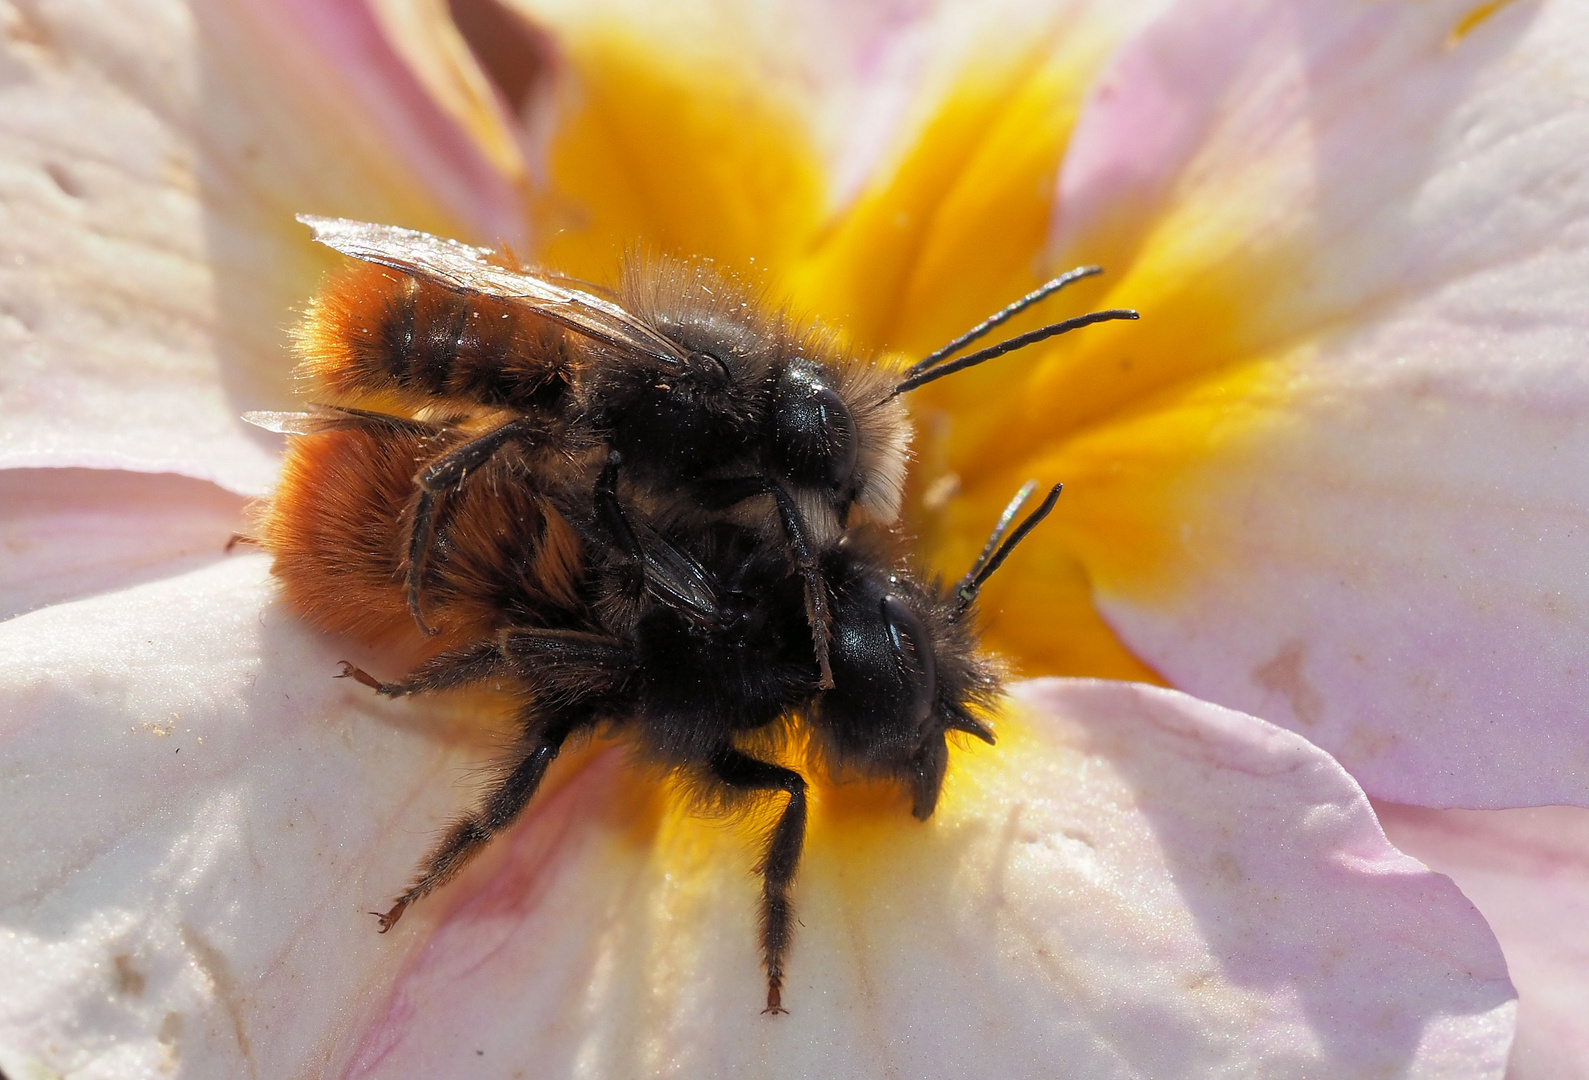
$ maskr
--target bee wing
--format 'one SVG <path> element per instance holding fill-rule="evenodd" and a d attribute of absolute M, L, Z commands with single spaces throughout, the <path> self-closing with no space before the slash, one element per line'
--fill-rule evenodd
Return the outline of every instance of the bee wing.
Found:
<path fill-rule="evenodd" d="M 268 431 L 284 434 L 304 435 L 350 427 L 380 427 L 401 430 L 423 435 L 434 435 L 445 429 L 441 426 L 411 419 L 349 408 L 315 405 L 312 411 L 252 411 L 243 413 L 241 417 L 245 422 Z"/>
<path fill-rule="evenodd" d="M 241 419 L 250 425 L 272 432 L 284 434 L 306 434 L 317 429 L 316 425 L 319 419 L 316 414 L 308 412 L 276 411 L 250 411 L 242 414 Z"/>
<path fill-rule="evenodd" d="M 298 220 L 311 228 L 313 239 L 351 257 L 395 269 L 456 292 L 480 295 L 520 304 L 583 335 L 623 350 L 645 354 L 672 365 L 685 359 L 675 342 L 644 324 L 617 303 L 569 284 L 554 276 L 515 271 L 490 262 L 495 252 L 415 230 L 338 218 L 298 215 Z"/>
<path fill-rule="evenodd" d="M 642 522 L 636 532 L 644 560 L 646 589 L 654 598 L 686 615 L 708 623 L 714 621 L 719 613 L 719 603 L 709 574 L 701 565 Z"/>

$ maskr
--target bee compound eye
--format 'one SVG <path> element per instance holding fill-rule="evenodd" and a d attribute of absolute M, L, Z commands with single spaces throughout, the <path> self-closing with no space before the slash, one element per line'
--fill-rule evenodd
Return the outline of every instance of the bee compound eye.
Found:
<path fill-rule="evenodd" d="M 822 424 L 830 479 L 837 484 L 841 484 L 853 477 L 858 457 L 858 437 L 853 415 L 841 397 L 829 387 L 823 387 L 816 396 Z"/>
<path fill-rule="evenodd" d="M 853 415 L 841 395 L 825 382 L 820 371 L 805 365 L 792 366 L 780 380 L 775 406 L 775 449 L 791 479 L 803 482 L 842 487 L 853 477 L 858 458 L 858 437 Z"/>
<path fill-rule="evenodd" d="M 908 693 L 908 710 L 910 717 L 919 723 L 925 723 L 936 704 L 936 660 L 931 639 L 924 625 L 903 599 L 893 594 L 884 594 L 880 604 L 880 613 L 886 627 L 891 648 Z"/>

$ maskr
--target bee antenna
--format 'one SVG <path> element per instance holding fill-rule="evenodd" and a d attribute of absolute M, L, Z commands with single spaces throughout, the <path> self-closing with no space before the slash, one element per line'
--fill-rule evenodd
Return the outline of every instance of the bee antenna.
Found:
<path fill-rule="evenodd" d="M 932 369 L 908 376 L 894 388 L 893 396 L 908 392 L 930 382 L 1046 339 L 1095 323 L 1118 320 L 1135 320 L 1140 317 L 1137 311 L 1130 309 L 1111 309 L 1089 313 L 1046 326 L 1009 339 L 999 344 L 971 353 Z"/>
<path fill-rule="evenodd" d="M 1014 516 L 1035 489 L 1036 481 L 1030 481 L 1020 489 L 1002 514 L 983 552 L 971 569 L 956 587 L 955 594 L 959 602 L 956 611 L 956 616 L 964 612 L 976 598 L 983 584 L 1002 564 L 1014 549 L 1053 509 L 1062 490 L 1062 484 L 1054 484 L 1042 503 L 1029 515 L 1000 543 Z"/>
<path fill-rule="evenodd" d="M 908 368 L 905 375 L 913 376 L 932 367 L 951 356 L 1022 311 L 1074 282 L 1103 272 L 1101 266 L 1080 266 L 1051 280 L 1005 307 Z"/>
<path fill-rule="evenodd" d="M 1020 509 L 1038 488 L 1037 479 L 1029 479 L 1016 493 L 1003 510 L 981 552 L 974 564 L 962 580 L 962 585 L 967 585 L 978 575 L 994 554 L 996 549 L 1013 522 Z"/>

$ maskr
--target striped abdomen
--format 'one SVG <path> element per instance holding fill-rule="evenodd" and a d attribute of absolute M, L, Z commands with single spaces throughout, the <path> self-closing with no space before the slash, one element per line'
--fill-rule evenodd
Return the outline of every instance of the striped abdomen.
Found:
<path fill-rule="evenodd" d="M 360 264 L 331 278 L 310 306 L 295 336 L 306 397 L 312 401 L 412 416 L 420 411 L 474 406 L 556 414 L 563 410 L 568 393 L 570 356 L 564 330 L 514 304 L 477 296 L 463 296 L 377 265 Z"/>

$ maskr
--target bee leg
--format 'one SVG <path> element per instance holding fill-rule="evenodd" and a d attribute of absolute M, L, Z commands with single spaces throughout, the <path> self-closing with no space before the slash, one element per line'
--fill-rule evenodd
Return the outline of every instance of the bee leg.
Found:
<path fill-rule="evenodd" d="M 645 587 L 645 564 L 644 553 L 625 515 L 617 495 L 618 472 L 622 462 L 621 454 L 614 449 L 609 455 L 596 483 L 593 498 L 599 517 L 628 561 L 632 578 L 627 584 L 632 596 L 638 598 Z"/>
<path fill-rule="evenodd" d="M 500 674 L 505 662 L 501 649 L 494 643 L 483 643 L 469 648 L 442 653 L 423 662 L 403 681 L 392 683 L 383 683 L 348 661 L 341 661 L 342 671 L 335 678 L 351 678 L 387 697 L 397 697 L 448 689 L 485 682 Z"/>
<path fill-rule="evenodd" d="M 763 882 L 761 932 L 764 961 L 768 976 L 767 1004 L 764 1013 L 786 1013 L 780 1002 L 785 962 L 792 938 L 794 917 L 789 894 L 802 852 L 807 814 L 806 781 L 794 771 L 749 756 L 726 744 L 713 753 L 708 764 L 716 778 L 731 788 L 744 791 L 781 790 L 789 793 L 788 801 L 773 830 L 760 866 Z"/>
<path fill-rule="evenodd" d="M 795 555 L 795 567 L 804 580 L 807 615 L 812 632 L 814 650 L 819 670 L 819 689 L 832 689 L 834 684 L 829 655 L 831 628 L 826 585 L 806 534 L 807 530 L 792 497 L 780 482 L 768 479 L 768 488 L 776 500 L 782 521 Z"/>
<path fill-rule="evenodd" d="M 451 490 L 461 486 L 468 474 L 484 465 L 507 444 L 531 436 L 536 430 L 535 421 L 525 418 L 511 421 L 453 449 L 429 464 L 415 476 L 417 495 L 408 533 L 406 582 L 408 605 L 418 627 L 427 635 L 438 633 L 424 621 L 421 596 L 426 559 L 434 540 L 434 520 L 439 499 Z"/>
<path fill-rule="evenodd" d="M 618 639 L 579 631 L 546 628 L 513 630 L 503 633 L 501 649 L 513 674 L 541 700 L 565 702 L 599 700 L 618 692 L 637 669 L 639 660 L 634 651 Z"/>
<path fill-rule="evenodd" d="M 583 718 L 560 717 L 550 724 L 537 728 L 522 742 L 520 756 L 511 771 L 488 791 L 478 808 L 455 822 L 433 847 L 422 863 L 415 880 L 395 901 L 385 913 L 376 912 L 381 934 L 389 931 L 412 904 L 449 881 L 495 836 L 509 827 L 534 795 L 547 770 L 569 735 L 583 723 Z"/>

